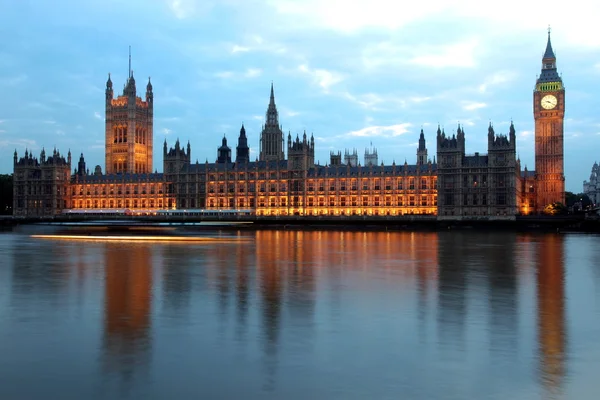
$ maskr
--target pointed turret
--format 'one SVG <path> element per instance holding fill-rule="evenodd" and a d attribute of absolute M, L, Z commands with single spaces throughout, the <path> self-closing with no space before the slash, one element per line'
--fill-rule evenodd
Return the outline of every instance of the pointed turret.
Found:
<path fill-rule="evenodd" d="M 217 162 L 220 163 L 230 163 L 231 161 L 231 149 L 228 147 L 227 142 L 226 136 L 224 135 L 222 140 L 222 144 L 218 149 Z"/>
<path fill-rule="evenodd" d="M 512 119 L 511 122 L 509 130 L 509 134 L 510 142 L 513 143 L 515 142 L 516 138 L 516 131 Z"/>
<path fill-rule="evenodd" d="M 547 44 L 542 60 L 542 66 L 541 73 L 537 81 L 538 84 L 543 83 L 562 83 L 562 80 L 560 76 L 557 71 L 556 62 L 556 57 L 552 47 L 550 33 L 550 29 L 548 29 L 548 33 Z"/>
<path fill-rule="evenodd" d="M 422 165 L 426 163 L 427 157 L 427 151 L 425 138 L 423 129 L 421 129 L 419 139 L 419 143 L 417 151 L 417 163 L 418 165 Z"/>
<path fill-rule="evenodd" d="M 243 122 L 242 124 L 238 140 L 238 144 L 236 148 L 236 163 L 249 163 L 249 148 L 247 142 L 246 132 Z"/>
<path fill-rule="evenodd" d="M 550 28 L 548 31 L 547 45 L 543 58 L 546 59 L 554 59 L 556 58 L 552 48 L 550 32 Z"/>
<path fill-rule="evenodd" d="M 15 149 L 13 157 L 14 164 L 16 165 L 18 162 L 18 157 L 17 150 Z"/>
<path fill-rule="evenodd" d="M 275 102 L 273 83 L 271 83 L 270 99 L 266 115 L 266 120 L 261 132 L 260 139 L 260 161 L 278 161 L 284 159 L 284 151 L 283 153 L 284 142 L 283 133 L 278 118 L 278 113 Z"/>

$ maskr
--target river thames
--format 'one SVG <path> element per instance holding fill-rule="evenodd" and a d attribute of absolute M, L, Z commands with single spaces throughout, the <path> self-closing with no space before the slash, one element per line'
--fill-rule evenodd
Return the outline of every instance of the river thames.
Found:
<path fill-rule="evenodd" d="M 202 232 L 202 235 L 231 240 L 193 243 L 69 240 L 40 239 L 13 232 L 0 233 L 0 399 L 512 399 L 595 399 L 600 388 L 597 371 L 600 360 L 600 236 L 569 234 L 522 234 L 502 232 L 443 232 L 439 233 L 298 231 Z"/>

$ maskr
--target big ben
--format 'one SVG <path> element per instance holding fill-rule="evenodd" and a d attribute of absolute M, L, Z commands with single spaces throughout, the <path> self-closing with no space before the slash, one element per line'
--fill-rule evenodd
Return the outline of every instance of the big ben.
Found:
<path fill-rule="evenodd" d="M 556 58 L 552 48 L 549 29 L 546 49 L 542 59 L 542 67 L 540 76 L 537 80 L 534 92 L 535 142 L 535 172 L 537 199 L 537 211 L 541 213 L 546 205 L 558 202 L 564 204 L 565 196 L 564 157 L 564 134 L 565 92 L 562 80 L 557 71 L 556 64 Z"/>

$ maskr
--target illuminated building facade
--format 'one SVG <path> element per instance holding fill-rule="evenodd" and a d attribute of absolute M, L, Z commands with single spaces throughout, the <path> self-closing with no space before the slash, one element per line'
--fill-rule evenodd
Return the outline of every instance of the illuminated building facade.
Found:
<path fill-rule="evenodd" d="M 147 174 L 152 172 L 153 158 L 153 89 L 149 78 L 146 90 L 145 101 L 137 96 L 135 79 L 131 70 L 131 55 L 129 61 L 129 75 L 122 94 L 115 99 L 110 73 L 106 84 L 105 99 L 105 166 L 107 174 Z"/>
<path fill-rule="evenodd" d="M 218 148 L 216 162 L 192 163 L 190 142 L 184 148 L 177 139 L 174 147 L 163 146 L 163 173 L 152 173 L 153 141 L 153 87 L 148 81 L 145 100 L 137 97 L 135 83 L 131 69 L 122 95 L 114 98 L 110 75 L 106 85 L 106 175 L 98 165 L 90 175 L 82 155 L 77 168 L 71 177 L 71 159 L 65 160 L 57 156 L 44 161 L 33 159 L 29 153 L 19 161 L 15 152 L 15 179 L 14 214 L 26 216 L 56 215 L 66 208 L 85 209 L 130 209 L 134 212 L 151 213 L 159 209 L 250 209 L 258 215 L 283 216 L 287 215 L 312 216 L 364 216 L 437 215 L 439 219 L 500 218 L 514 219 L 515 215 L 539 212 L 549 203 L 564 200 L 563 144 L 564 89 L 556 70 L 556 62 L 549 37 L 541 71 L 534 94 L 534 113 L 536 124 L 536 171 L 522 170 L 516 155 L 516 133 L 512 122 L 507 135 L 497 135 L 490 122 L 487 154 L 465 154 L 465 130 L 459 125 L 455 135 L 450 136 L 438 127 L 436 157 L 429 159 L 424 133 L 421 129 L 415 164 L 379 164 L 377 150 L 373 148 L 366 150 L 363 166 L 359 163 L 357 150 L 345 151 L 343 164 L 341 151 L 332 152 L 328 165 L 315 164 L 315 141 L 313 136 L 288 134 L 286 144 L 280 123 L 272 84 L 265 123 L 260 134 L 259 158 L 251 162 L 245 127 L 241 127 L 234 157 L 225 137 Z"/>
<path fill-rule="evenodd" d="M 541 212 L 546 205 L 554 203 L 565 203 L 564 152 L 564 125 L 565 103 L 565 89 L 560 76 L 557 71 L 555 55 L 552 48 L 549 30 L 546 49 L 542 59 L 542 68 L 533 94 L 534 104 L 535 134 L 535 171 L 534 175 L 536 192 L 536 211 Z"/>

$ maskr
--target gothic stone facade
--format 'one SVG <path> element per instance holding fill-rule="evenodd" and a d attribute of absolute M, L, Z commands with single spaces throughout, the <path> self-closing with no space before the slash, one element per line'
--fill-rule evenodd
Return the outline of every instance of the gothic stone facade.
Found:
<path fill-rule="evenodd" d="M 496 218 L 513 218 L 518 213 L 517 198 L 518 175 L 521 171 L 516 156 L 516 136 L 514 127 L 511 123 L 509 136 L 495 134 L 494 129 L 490 123 L 488 130 L 488 154 L 480 154 L 466 155 L 465 150 L 465 136 L 464 129 L 459 126 L 456 135 L 448 136 L 439 128 L 437 132 L 438 176 L 438 219 L 471 218 L 475 217 Z"/>
<path fill-rule="evenodd" d="M 69 192 L 71 179 L 70 169 L 71 159 L 70 151 L 66 159 L 55 149 L 52 156 L 46 157 L 45 150 L 42 149 L 39 159 L 26 149 L 24 157 L 18 158 L 17 152 L 14 153 L 13 206 L 13 215 L 21 217 L 39 217 L 56 215 L 63 210 L 71 207 L 71 200 Z"/>
<path fill-rule="evenodd" d="M 163 173 L 151 173 L 153 156 L 153 87 L 148 81 L 145 100 L 137 97 L 134 78 L 131 71 L 121 96 L 114 98 L 110 75 L 106 85 L 106 175 L 98 165 L 92 174 L 86 169 L 83 154 L 72 176 L 70 154 L 66 160 L 57 152 L 47 159 L 42 151 L 39 161 L 27 152 L 23 158 L 14 160 L 15 183 L 14 214 L 24 216 L 55 215 L 68 208 L 81 209 L 128 208 L 141 213 L 167 208 L 232 209 L 250 209 L 258 215 L 376 215 L 437 214 L 439 218 L 512 218 L 519 213 L 540 212 L 549 202 L 564 201 L 563 147 L 564 89 L 557 70 L 549 36 L 542 62 L 542 71 L 534 92 L 534 115 L 536 123 L 535 171 L 521 170 L 516 154 L 516 136 L 512 122 L 508 135 L 496 135 L 490 123 L 487 154 L 466 155 L 465 150 L 465 132 L 461 126 L 451 138 L 438 128 L 437 137 L 437 161 L 428 159 L 424 134 L 421 130 L 415 164 L 378 165 L 375 151 L 369 151 L 364 166 L 359 165 L 356 149 L 351 155 L 347 150 L 342 164 L 340 152 L 332 154 L 330 166 L 316 165 L 314 137 L 287 135 L 287 153 L 272 86 L 265 124 L 261 132 L 259 158 L 251 162 L 245 127 L 241 128 L 234 160 L 224 137 L 214 163 L 192 163 L 190 142 L 185 149 L 178 141 L 169 149 L 165 140 L 163 151 Z"/>

